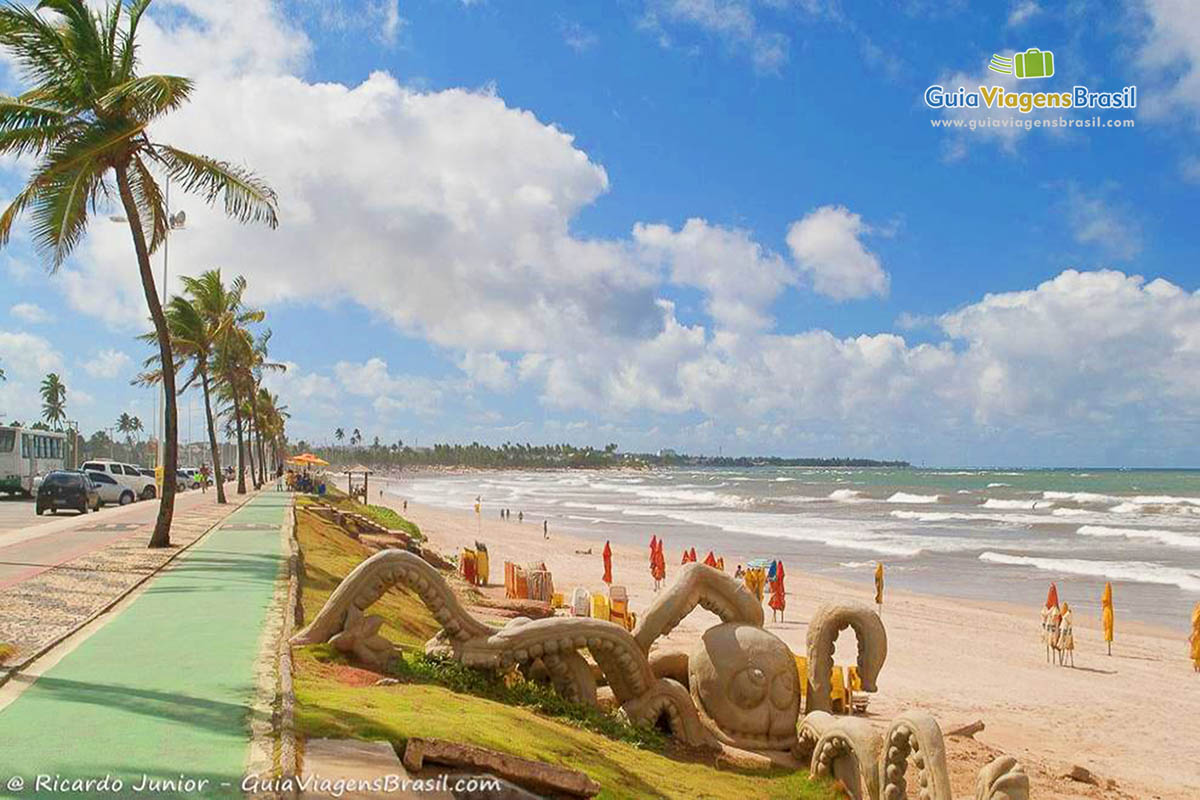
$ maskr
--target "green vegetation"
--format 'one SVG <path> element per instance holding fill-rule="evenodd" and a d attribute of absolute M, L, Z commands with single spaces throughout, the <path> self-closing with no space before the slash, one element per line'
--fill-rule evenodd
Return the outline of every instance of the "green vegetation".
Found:
<path fill-rule="evenodd" d="M 418 736 L 458 741 L 582 770 L 604 786 L 600 798 L 792 798 L 796 800 L 831 800 L 838 795 L 829 783 L 810 781 L 807 773 L 782 770 L 751 774 L 717 769 L 677 751 L 658 732 L 629 727 L 612 716 L 564 701 L 544 686 L 520 680 L 510 686 L 496 676 L 422 654 L 424 643 L 439 627 L 420 600 L 407 590 L 392 589 L 369 610 L 386 620 L 380 632 L 399 646 L 403 657 L 394 662 L 391 674 L 402 682 L 394 686 L 373 686 L 379 675 L 351 665 L 327 644 L 295 649 L 296 725 L 303 736 L 389 740 L 401 751 L 408 738 Z M 302 596 L 306 620 L 317 613 L 339 581 L 371 552 L 366 546 L 349 538 L 335 525 L 303 513 L 296 524 L 305 567 Z"/>
<path fill-rule="evenodd" d="M 151 140 L 147 131 L 189 100 L 194 86 L 187 77 L 138 74 L 138 25 L 151 0 L 109 0 L 102 9 L 77 0 L 44 0 L 34 8 L 12 2 L 0 7 L 0 46 L 25 86 L 23 91 L 0 102 L 0 154 L 33 162 L 27 182 L 0 217 L 0 246 L 8 242 L 16 219 L 28 211 L 33 243 L 45 259 L 49 272 L 59 269 L 83 238 L 92 214 L 104 213 L 118 197 L 131 235 L 143 291 L 154 326 L 165 396 L 164 421 L 165 471 L 162 498 L 150 547 L 169 546 L 174 503 L 177 459 L 176 359 L 152 270 L 151 255 L 183 220 L 170 212 L 160 181 L 164 176 L 178 191 L 197 194 L 209 203 L 220 201 L 227 215 L 241 221 L 277 225 L 274 192 L 249 170 Z"/>

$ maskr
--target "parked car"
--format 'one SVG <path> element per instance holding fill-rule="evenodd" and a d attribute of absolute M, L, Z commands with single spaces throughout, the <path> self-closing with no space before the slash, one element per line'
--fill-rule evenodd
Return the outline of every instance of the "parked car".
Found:
<path fill-rule="evenodd" d="M 117 481 L 115 477 L 106 472 L 88 471 L 87 475 L 97 487 L 102 504 L 115 503 L 124 506 L 135 501 L 135 496 L 132 489 Z"/>
<path fill-rule="evenodd" d="M 89 510 L 95 511 L 99 510 L 101 501 L 97 487 L 83 471 L 56 470 L 47 474 L 37 489 L 35 513 L 41 516 L 47 509 L 54 515 L 60 509 L 73 509 L 85 515 Z"/>
<path fill-rule="evenodd" d="M 153 499 L 157 493 L 156 481 L 153 475 L 147 476 L 140 467 L 104 459 L 96 459 L 84 463 L 80 469 L 86 472 L 100 472 L 108 474 L 133 491 L 137 499 Z"/>
<path fill-rule="evenodd" d="M 198 471 L 196 468 L 188 467 L 179 467 L 177 470 L 177 479 L 178 487 L 181 491 L 189 489 L 196 488 Z"/>

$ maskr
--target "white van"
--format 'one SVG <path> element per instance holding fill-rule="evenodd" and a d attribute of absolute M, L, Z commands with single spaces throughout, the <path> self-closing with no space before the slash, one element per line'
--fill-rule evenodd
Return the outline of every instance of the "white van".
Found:
<path fill-rule="evenodd" d="M 109 474 L 119 483 L 130 488 L 138 499 L 153 499 L 156 495 L 156 483 L 154 477 L 147 477 L 138 467 L 105 459 L 99 459 L 86 462 L 79 468 L 86 472 L 99 472 Z"/>

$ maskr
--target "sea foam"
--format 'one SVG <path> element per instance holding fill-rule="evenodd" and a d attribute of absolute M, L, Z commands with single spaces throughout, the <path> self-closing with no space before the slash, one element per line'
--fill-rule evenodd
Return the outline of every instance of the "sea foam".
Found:
<path fill-rule="evenodd" d="M 1200 572 L 1170 567 L 1161 564 L 1137 561 L 1102 561 L 1082 559 L 1065 559 L 1012 555 L 990 551 L 985 551 L 978 556 L 981 561 L 1012 566 L 1028 566 L 1041 570 L 1064 574 L 1070 574 L 1151 584 L 1172 585 L 1187 591 L 1200 593 Z"/>

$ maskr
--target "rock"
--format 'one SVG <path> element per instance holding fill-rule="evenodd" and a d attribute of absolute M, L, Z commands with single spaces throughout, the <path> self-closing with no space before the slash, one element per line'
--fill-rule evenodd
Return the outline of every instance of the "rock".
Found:
<path fill-rule="evenodd" d="M 1074 765 L 1070 770 L 1062 776 L 1074 781 L 1091 785 L 1100 785 L 1095 776 L 1085 767 L 1078 765 Z"/>
<path fill-rule="evenodd" d="M 390 686 L 397 685 L 401 682 L 397 679 L 393 678 L 381 678 L 375 682 L 374 686 Z"/>
<path fill-rule="evenodd" d="M 973 722 L 947 731 L 946 736 L 973 738 L 975 734 L 984 730 L 985 726 L 982 721 L 978 720 Z"/>
<path fill-rule="evenodd" d="M 513 782 L 536 792 L 566 794 L 581 797 L 593 797 L 601 791 L 600 785 L 582 772 L 559 766 L 518 757 L 479 747 L 435 739 L 410 738 L 405 749 L 403 762 L 406 768 L 414 772 L 421 770 L 425 761 L 452 766 L 479 769 Z"/>

